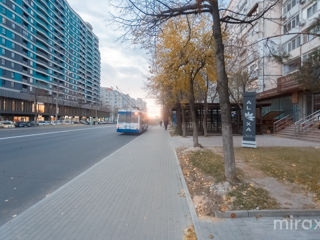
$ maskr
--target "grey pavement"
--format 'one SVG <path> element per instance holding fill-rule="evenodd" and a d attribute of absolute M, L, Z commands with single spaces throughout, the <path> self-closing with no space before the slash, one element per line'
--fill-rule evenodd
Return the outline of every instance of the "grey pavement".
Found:
<path fill-rule="evenodd" d="M 168 134 L 159 128 L 152 128 L 110 155 L 106 157 L 36 204 L 0 227 L 0 239 L 11 240 L 15 239 L 32 240 L 92 239 L 96 240 L 103 239 L 114 239 L 118 240 L 127 239 L 146 240 L 155 239 L 182 240 L 184 229 L 192 223 L 186 199 L 181 193 L 183 188 L 179 176 L 178 168 L 174 153 L 168 141 Z"/>
<path fill-rule="evenodd" d="M 286 219 L 278 218 L 265 217 L 263 218 L 250 218 L 228 219 L 216 219 L 212 221 L 199 221 L 201 232 L 201 237 L 198 237 L 202 240 L 213 239 L 209 236 L 213 236 L 215 240 L 291 240 L 320 240 L 320 227 L 317 227 L 317 222 L 319 222 L 320 218 L 311 217 Z M 283 220 L 286 222 L 282 223 L 282 230 L 279 222 L 274 222 L 274 220 Z M 288 224 L 288 229 L 285 225 Z"/>
<path fill-rule="evenodd" d="M 270 135 L 257 135 L 256 138 L 257 143 L 257 147 L 275 147 L 279 146 L 286 147 L 320 147 L 320 143 L 318 142 L 305 141 L 301 140 L 286 138 Z M 222 136 L 213 136 L 205 137 L 199 136 L 199 142 L 202 146 L 207 147 L 222 147 Z M 170 139 L 174 147 L 193 147 L 192 137 L 188 136 L 188 137 L 175 136 Z M 242 142 L 242 136 L 233 136 L 234 143 L 234 147 L 240 147 Z"/>
<path fill-rule="evenodd" d="M 68 128 L 60 126 L 55 127 L 55 129 L 47 128 L 30 128 L 12 129 L 5 131 L 0 131 L 0 219 L 0 226 L 8 221 L 42 199 L 48 194 L 52 192 L 84 171 L 94 164 L 135 138 L 133 135 L 119 135 L 115 130 L 115 126 L 110 126 L 105 125 L 101 126 L 91 127 L 81 126 Z"/>
<path fill-rule="evenodd" d="M 273 217 L 263 217 L 257 218 L 255 217 L 230 219 L 232 218 L 224 218 L 200 219 L 197 217 L 194 219 L 199 240 L 213 239 L 218 240 L 292 240 L 320 240 L 320 226 L 317 226 L 318 222 L 320 224 L 320 217 L 312 216 L 314 217 L 299 217 L 290 219 Z M 265 135 L 257 136 L 258 145 L 266 147 L 275 146 L 288 146 L 293 147 L 297 146 L 312 147 L 320 147 L 319 143 L 315 143 L 306 141 L 301 141 L 293 139 L 282 138 L 274 136 Z M 192 148 L 192 137 L 183 137 L 175 136 L 170 138 L 171 145 L 175 148 L 179 147 Z M 206 147 L 217 147 L 222 146 L 222 141 L 221 136 L 211 136 L 209 137 L 200 137 L 199 139 L 201 144 Z M 240 147 L 242 138 L 241 136 L 234 136 L 235 147 Z M 274 225 L 275 221 L 288 220 L 288 222 L 282 222 L 282 229 L 280 229 L 280 223 L 276 221 L 276 229 Z M 194 207 L 191 203 L 189 208 L 193 208 L 192 212 L 194 211 Z M 303 221 L 305 221 L 305 225 L 301 225 Z M 297 221 L 297 228 L 294 227 Z M 288 228 L 286 228 L 286 224 L 288 224 Z"/>

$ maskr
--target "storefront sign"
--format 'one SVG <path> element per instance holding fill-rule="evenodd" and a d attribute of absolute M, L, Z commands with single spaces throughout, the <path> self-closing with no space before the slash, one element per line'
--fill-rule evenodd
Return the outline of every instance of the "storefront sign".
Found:
<path fill-rule="evenodd" d="M 243 134 L 242 147 L 247 147 L 256 148 L 256 93 L 254 92 L 246 92 L 244 93 L 243 102 Z"/>

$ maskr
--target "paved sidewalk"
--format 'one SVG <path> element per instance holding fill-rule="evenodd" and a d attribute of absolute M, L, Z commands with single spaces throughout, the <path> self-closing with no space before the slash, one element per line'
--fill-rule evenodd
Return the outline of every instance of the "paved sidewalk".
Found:
<path fill-rule="evenodd" d="M 320 220 L 320 216 L 318 217 L 303 217 L 291 219 L 288 219 L 288 229 L 286 229 L 286 222 L 281 223 L 277 222 L 276 228 L 274 231 L 274 220 L 285 220 L 287 219 L 269 217 L 257 218 L 253 217 L 249 218 L 223 219 L 216 218 L 205 220 L 196 218 L 196 225 L 198 229 L 198 239 L 201 240 L 211 239 L 222 240 L 267 240 L 271 239 L 276 240 L 291 240 L 295 239 L 300 240 L 320 240 L 320 225 L 318 228 L 317 224 Z M 257 136 L 257 140 L 260 146 L 270 147 L 271 146 L 292 146 L 319 147 L 319 143 L 316 143 L 283 138 L 267 135 Z M 183 147 L 189 148 L 193 146 L 192 137 L 182 138 L 184 137 L 175 136 L 170 138 L 170 143 L 174 148 Z M 200 144 L 206 147 L 217 147 L 222 146 L 222 141 L 221 136 L 212 136 L 208 137 L 199 137 Z M 241 146 L 242 136 L 234 136 L 235 146 Z M 282 224 L 283 229 L 280 231 L 280 224 Z M 297 219 L 297 229 L 294 227 Z M 302 221 L 306 221 L 303 228 Z M 310 228 L 312 229 L 305 229 L 304 227 Z"/>
<path fill-rule="evenodd" d="M 270 135 L 256 135 L 257 146 L 260 147 L 316 147 L 320 147 L 320 143 L 318 142 L 305 141 L 301 140 L 286 138 Z M 207 137 L 199 136 L 199 142 L 202 146 L 207 147 L 222 147 L 222 136 L 211 136 Z M 193 142 L 192 137 L 188 136 L 188 137 L 175 136 L 171 138 L 172 145 L 176 148 L 181 147 L 193 147 Z M 234 143 L 234 147 L 241 147 L 242 140 L 242 136 L 233 136 Z"/>
<path fill-rule="evenodd" d="M 263 218 L 249 218 L 227 219 L 218 219 L 212 222 L 210 221 L 199 221 L 199 225 L 201 230 L 201 240 L 206 240 L 213 239 L 209 237 L 213 235 L 215 240 L 291 240 L 320 240 L 320 229 L 316 226 L 319 221 L 320 223 L 320 217 L 311 217 L 287 219 L 277 218 L 265 217 Z M 276 222 L 274 227 L 274 220 L 288 220 L 288 229 L 286 226 L 286 222 L 282 223 Z M 282 230 L 280 229 L 282 224 Z"/>
<path fill-rule="evenodd" d="M 153 128 L 101 161 L 59 189 L 0 228 L 0 239 L 11 240 L 15 239 L 30 240 L 82 240 L 92 239 L 97 240 L 113 239 L 118 240 L 152 240 L 181 240 L 183 236 L 183 230 L 192 223 L 186 199 L 181 192 L 183 188 L 179 176 L 176 159 L 168 140 L 168 134 L 159 128 Z"/>

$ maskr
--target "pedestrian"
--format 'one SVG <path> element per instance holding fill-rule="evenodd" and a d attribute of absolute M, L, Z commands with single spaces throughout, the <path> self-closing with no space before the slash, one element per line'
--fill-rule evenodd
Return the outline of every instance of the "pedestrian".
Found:
<path fill-rule="evenodd" d="M 160 120 L 160 127 L 162 127 L 162 120 Z"/>
<path fill-rule="evenodd" d="M 168 122 L 168 120 L 164 120 L 164 124 L 165 130 L 167 130 Z"/>

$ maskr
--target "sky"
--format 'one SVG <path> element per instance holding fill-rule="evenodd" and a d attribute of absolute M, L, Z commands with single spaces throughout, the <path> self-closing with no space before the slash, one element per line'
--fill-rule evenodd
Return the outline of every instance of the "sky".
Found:
<path fill-rule="evenodd" d="M 128 93 L 131 97 L 138 98 L 142 98 L 147 101 L 148 113 L 151 116 L 160 115 L 160 107 L 152 97 L 153 96 L 148 95 L 145 87 L 145 83 L 148 73 L 148 56 L 143 50 L 129 43 L 123 43 L 117 39 L 121 36 L 121 32 L 117 30 L 108 21 L 108 0 L 91 0 L 87 1 L 81 0 L 67 0 L 69 4 L 81 17 L 85 21 L 89 22 L 93 27 L 93 32 L 99 37 L 99 45 L 101 57 L 101 86 L 117 88 L 124 93 Z"/>

